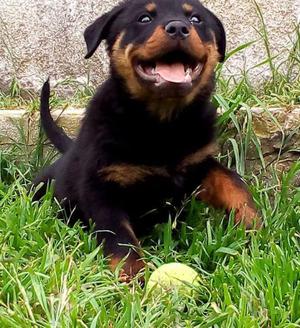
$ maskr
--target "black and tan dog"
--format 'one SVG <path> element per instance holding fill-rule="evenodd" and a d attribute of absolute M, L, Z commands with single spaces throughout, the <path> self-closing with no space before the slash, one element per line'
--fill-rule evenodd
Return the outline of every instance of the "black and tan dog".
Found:
<path fill-rule="evenodd" d="M 75 141 L 68 138 L 52 120 L 49 110 L 49 83 L 44 84 L 41 100 L 41 115 L 43 127 L 51 141 L 64 155 L 35 180 L 35 185 L 54 179 L 55 197 L 68 208 L 76 208 L 77 217 L 87 223 L 91 218 L 95 224 L 99 243 L 104 241 L 104 253 L 109 256 L 112 269 L 127 255 L 123 270 L 129 279 L 144 266 L 136 233 L 144 232 L 157 222 L 157 217 L 143 216 L 149 210 L 163 206 L 166 200 L 180 201 L 200 185 L 199 199 L 209 204 L 227 211 L 235 210 L 235 222 L 242 222 L 248 227 L 252 227 L 257 218 L 256 211 L 250 195 L 239 176 L 221 165 L 212 157 L 215 151 L 215 130 L 216 110 L 209 101 L 214 87 L 214 70 L 218 62 L 223 62 L 225 54 L 225 32 L 219 19 L 196 0 L 129 0 L 121 3 L 110 12 L 103 15 L 87 28 L 84 35 L 88 51 L 86 58 L 91 57 L 102 40 L 106 40 L 111 64 L 111 73 L 109 78 L 98 90 L 90 103 L 78 137 Z M 41 196 L 43 188 L 37 192 L 37 197 Z"/>

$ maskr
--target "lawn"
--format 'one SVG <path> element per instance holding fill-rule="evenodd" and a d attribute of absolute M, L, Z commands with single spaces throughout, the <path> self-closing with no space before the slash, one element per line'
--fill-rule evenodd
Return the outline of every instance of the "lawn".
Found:
<path fill-rule="evenodd" d="M 130 285 L 118 282 L 117 273 L 110 272 L 100 247 L 96 247 L 93 234 L 83 230 L 79 224 L 69 228 L 66 221 L 57 219 L 59 207 L 52 199 L 50 190 L 41 203 L 33 202 L 26 190 L 38 157 L 37 153 L 32 154 L 33 161 L 20 160 L 21 149 L 11 149 L 1 152 L 0 163 L 1 182 L 0 187 L 0 287 L 0 327 L 7 327 L 246 327 L 300 327 L 300 188 L 294 184 L 294 179 L 300 172 L 300 161 L 294 164 L 288 172 L 281 175 L 270 169 L 267 180 L 265 169 L 258 173 L 246 174 L 245 179 L 249 183 L 265 225 L 261 231 L 248 231 L 233 225 L 232 218 L 228 221 L 223 212 L 211 209 L 190 199 L 185 202 L 182 209 L 164 225 L 157 226 L 153 234 L 143 241 L 145 258 L 149 265 L 146 275 L 146 283 L 151 271 L 162 264 L 175 261 L 185 263 L 197 270 L 202 277 L 201 286 L 196 288 L 191 298 L 174 292 L 168 292 L 152 297 L 135 280 Z"/>
<path fill-rule="evenodd" d="M 174 327 L 300 327 L 300 189 L 299 185 L 300 159 L 284 172 L 276 171 L 276 163 L 266 163 L 259 140 L 253 132 L 250 106 L 275 105 L 293 106 L 300 103 L 300 80 L 294 69 L 300 62 L 300 37 L 286 62 L 289 68 L 285 75 L 275 65 L 269 56 L 262 65 L 271 65 L 273 77 L 257 90 L 253 89 L 246 74 L 237 81 L 231 77 L 224 78 L 219 67 L 217 93 L 214 100 L 223 110 L 219 118 L 219 139 L 222 151 L 219 155 L 219 160 L 229 167 L 236 168 L 249 185 L 265 226 L 259 231 L 246 231 L 241 227 L 234 226 L 232 216 L 228 219 L 222 211 L 217 211 L 198 203 L 191 197 L 177 210 L 177 214 L 167 219 L 168 223 L 156 227 L 152 235 L 142 241 L 145 259 L 149 265 L 145 274 L 146 284 L 151 272 L 161 264 L 175 261 L 190 265 L 202 276 L 202 282 L 189 297 L 173 291 L 152 295 L 135 280 L 129 285 L 118 281 L 118 272 L 113 273 L 109 270 L 101 248 L 96 246 L 92 226 L 85 230 L 79 223 L 72 227 L 67 225 L 68 219 L 58 221 L 57 214 L 61 210 L 52 198 L 50 190 L 40 203 L 32 202 L 32 194 L 28 194 L 28 186 L 35 172 L 53 159 L 54 153 L 42 149 L 43 138 L 33 150 L 20 142 L 15 147 L 0 151 L 0 327 L 139 327 L 143 328 Z M 17 84 L 14 81 L 12 98 L 0 94 L 0 101 L 9 106 L 22 105 Z M 255 171 L 248 163 L 254 152 L 257 158 Z M 35 108 L 38 103 L 35 97 L 30 104 Z M 228 54 L 232 56 L 247 44 Z M 292 149 L 297 153 L 300 149 Z"/>

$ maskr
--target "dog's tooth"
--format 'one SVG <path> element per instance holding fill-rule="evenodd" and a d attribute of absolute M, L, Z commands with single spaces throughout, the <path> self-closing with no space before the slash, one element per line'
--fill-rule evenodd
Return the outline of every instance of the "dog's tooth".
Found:
<path fill-rule="evenodd" d="M 191 75 L 192 73 L 192 69 L 189 67 L 186 71 L 186 75 Z"/>
<path fill-rule="evenodd" d="M 185 83 L 191 83 L 192 81 L 192 69 L 189 67 L 188 67 L 185 73 Z"/>
<path fill-rule="evenodd" d="M 151 71 L 154 76 L 156 73 L 156 68 L 152 68 L 152 71 Z"/>
<path fill-rule="evenodd" d="M 196 70 L 202 71 L 203 67 L 203 64 L 198 64 L 195 69 Z"/>
<path fill-rule="evenodd" d="M 185 81 L 183 82 L 187 83 L 191 83 L 192 82 L 192 78 L 190 74 L 187 74 L 185 77 Z"/>

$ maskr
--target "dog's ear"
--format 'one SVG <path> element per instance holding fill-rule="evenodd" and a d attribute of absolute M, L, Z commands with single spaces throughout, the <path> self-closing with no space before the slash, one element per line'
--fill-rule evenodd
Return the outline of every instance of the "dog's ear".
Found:
<path fill-rule="evenodd" d="M 220 56 L 219 60 L 220 62 L 224 62 L 225 58 L 226 46 L 226 35 L 225 30 L 222 23 L 221 22 L 213 13 L 209 11 L 209 15 L 211 16 L 211 24 L 213 31 L 215 35 L 217 45 Z"/>
<path fill-rule="evenodd" d="M 90 25 L 86 29 L 84 32 L 84 36 L 87 48 L 87 53 L 85 57 L 86 59 L 91 57 L 94 53 L 101 42 L 103 40 L 107 38 L 111 25 L 116 18 L 121 12 L 124 8 L 122 6 L 118 6 L 110 11 L 111 12 L 106 13 L 97 19 Z"/>

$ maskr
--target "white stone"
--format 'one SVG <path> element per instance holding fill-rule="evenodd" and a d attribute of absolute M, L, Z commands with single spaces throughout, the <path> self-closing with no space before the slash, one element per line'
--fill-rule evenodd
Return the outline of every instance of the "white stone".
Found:
<path fill-rule="evenodd" d="M 78 0 L 0 0 L 0 90 L 7 86 L 13 77 L 17 77 L 25 88 L 37 90 L 41 87 L 43 81 L 49 76 L 54 80 L 62 80 L 71 78 L 75 80 L 90 79 L 94 84 L 98 84 L 106 78 L 108 70 L 108 61 L 103 44 L 91 60 L 84 60 L 85 50 L 83 31 L 95 18 L 112 8 L 117 1 L 113 0 L 90 1 Z M 205 0 L 206 5 L 221 18 L 227 31 L 229 51 L 244 43 L 258 39 L 258 34 L 256 29 L 260 30 L 260 23 L 252 1 L 236 0 Z M 257 0 L 265 19 L 269 33 L 270 46 L 274 54 L 281 53 L 277 60 L 282 62 L 291 47 L 291 35 L 296 22 L 300 15 L 300 9 L 299 0 Z M 266 53 L 261 41 L 233 57 L 225 64 L 224 72 L 238 76 L 245 67 L 249 68 L 257 64 L 266 58 Z M 271 75 L 267 65 L 251 70 L 251 76 L 254 81 L 258 81 Z"/>

